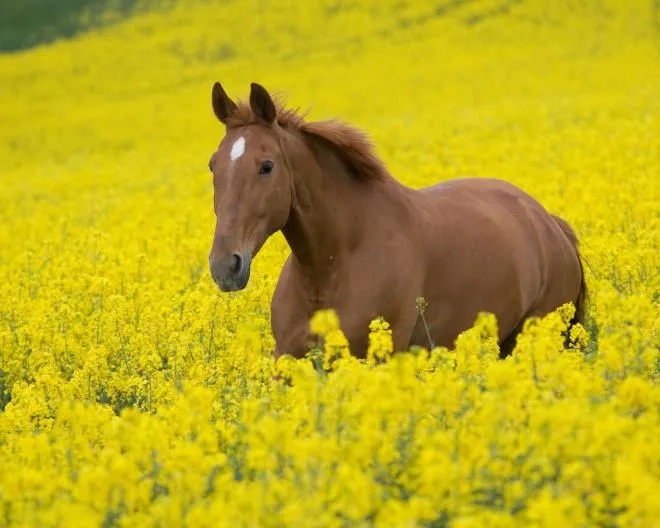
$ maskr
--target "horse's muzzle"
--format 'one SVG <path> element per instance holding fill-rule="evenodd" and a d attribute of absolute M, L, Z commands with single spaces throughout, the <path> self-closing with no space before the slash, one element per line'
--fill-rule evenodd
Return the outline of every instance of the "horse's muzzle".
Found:
<path fill-rule="evenodd" d="M 225 292 L 243 290 L 249 281 L 251 264 L 251 255 L 249 251 L 241 253 L 234 253 L 219 259 L 210 254 L 209 259 L 210 272 L 214 281 L 221 291 Z"/>

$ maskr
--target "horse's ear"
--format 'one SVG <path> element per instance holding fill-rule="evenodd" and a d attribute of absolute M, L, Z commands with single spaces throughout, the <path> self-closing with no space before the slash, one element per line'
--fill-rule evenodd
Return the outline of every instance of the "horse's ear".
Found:
<path fill-rule="evenodd" d="M 251 83 L 250 104 L 253 113 L 261 120 L 271 125 L 275 120 L 276 116 L 276 108 L 267 90 L 262 86 L 254 82 Z"/>
<path fill-rule="evenodd" d="M 222 123 L 226 123 L 226 119 L 233 114 L 233 113 L 237 108 L 236 104 L 230 99 L 219 82 L 215 82 L 212 92 L 212 105 L 215 115 Z"/>

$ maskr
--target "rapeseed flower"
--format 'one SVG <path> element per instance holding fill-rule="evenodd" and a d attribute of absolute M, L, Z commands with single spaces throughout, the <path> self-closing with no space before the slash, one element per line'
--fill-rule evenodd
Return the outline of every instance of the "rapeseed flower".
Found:
<path fill-rule="evenodd" d="M 440 7 L 424 2 L 267 2 L 223 3 L 177 0 L 157 9 L 148 1 L 125 17 L 106 15 L 112 24 L 0 58 L 0 157 L 2 164 L 0 208 L 0 526 L 348 526 L 653 526 L 660 517 L 660 372 L 658 293 L 660 263 L 657 176 L 660 171 L 660 78 L 657 19 L 650 2 L 606 1 L 446 2 Z M 575 308 L 571 304 L 527 323 L 510 358 L 498 360 L 498 321 L 483 312 L 452 346 L 395 350 L 389 321 L 374 314 L 366 359 L 354 358 L 335 310 L 310 314 L 311 352 L 307 358 L 273 357 L 269 302 L 289 250 L 281 233 L 271 237 L 254 260 L 249 287 L 239 294 L 219 294 L 208 273 L 207 256 L 213 228 L 212 181 L 205 167 L 223 132 L 210 111 L 210 87 L 217 78 L 237 97 L 254 81 L 287 93 L 290 106 L 311 107 L 309 120 L 337 115 L 367 131 L 393 175 L 414 188 L 469 174 L 509 179 L 573 225 L 580 239 L 590 296 L 585 324 L 565 330 Z M 431 301 L 419 298 L 420 318 Z"/>

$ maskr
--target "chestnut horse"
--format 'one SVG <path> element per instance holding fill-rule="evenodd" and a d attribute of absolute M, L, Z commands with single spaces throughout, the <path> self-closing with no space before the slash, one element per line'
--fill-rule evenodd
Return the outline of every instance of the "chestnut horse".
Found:
<path fill-rule="evenodd" d="M 433 344 L 451 348 L 458 334 L 471 327 L 480 311 L 494 313 L 498 321 L 501 357 L 509 355 L 526 318 L 547 314 L 568 301 L 577 306 L 573 323 L 583 321 L 586 288 L 576 237 L 568 223 L 548 213 L 534 198 L 505 181 L 481 178 L 456 179 L 418 190 L 406 187 L 391 176 L 364 133 L 337 120 L 308 122 L 296 112 L 275 103 L 264 87 L 252 82 L 249 103 L 234 103 L 217 81 L 212 89 L 212 107 L 217 118 L 225 125 L 226 133 L 209 164 L 213 176 L 216 225 L 209 261 L 211 274 L 220 291 L 239 291 L 248 284 L 251 263 L 269 236 L 281 230 L 292 252 L 283 268 L 272 299 L 271 324 L 276 344 L 275 355 L 304 356 L 310 344 L 309 319 L 317 309 L 335 308 L 353 355 L 364 358 L 368 345 L 368 323 L 379 315 L 390 323 L 396 351 L 405 351 L 412 345 L 429 347 L 429 338 L 415 301 L 422 296 L 428 301 L 425 317 Z"/>

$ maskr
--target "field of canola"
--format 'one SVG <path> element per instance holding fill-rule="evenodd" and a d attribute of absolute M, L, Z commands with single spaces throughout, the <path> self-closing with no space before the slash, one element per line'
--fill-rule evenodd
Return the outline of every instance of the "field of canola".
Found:
<path fill-rule="evenodd" d="M 400 2 L 254 0 L 217 2 L 195 0 L 146 5 L 69 38 L 0 57 L 0 525 L 6 526 L 627 526 L 652 527 L 660 524 L 659 250 L 660 222 L 660 4 L 651 0 L 484 0 Z M 278 367 L 294 379 L 290 387 L 272 381 L 270 297 L 288 250 L 280 234 L 272 238 L 254 262 L 251 283 L 243 293 L 221 294 L 211 281 L 206 262 L 214 225 L 211 178 L 206 165 L 224 132 L 210 110 L 210 89 L 217 78 L 233 97 L 246 98 L 251 80 L 285 94 L 290 105 L 311 108 L 309 119 L 338 116 L 368 131 L 395 178 L 415 187 L 466 175 L 501 177 L 519 185 L 573 225 L 581 239 L 591 297 L 586 328 L 575 335 L 575 347 L 564 351 L 560 333 L 568 312 L 553 314 L 527 328 L 513 357 L 499 362 L 492 338 L 496 322 L 486 315 L 449 350 L 393 353 L 386 323 L 373 322 L 369 361 L 350 359 L 332 313 L 319 313 L 311 323 L 325 338 L 316 361 L 283 361 Z"/>

